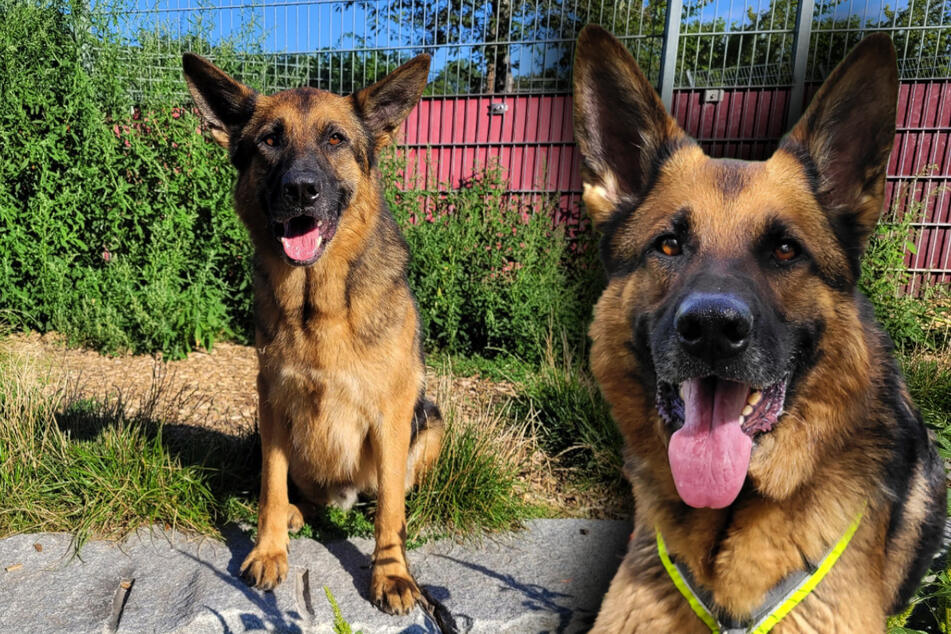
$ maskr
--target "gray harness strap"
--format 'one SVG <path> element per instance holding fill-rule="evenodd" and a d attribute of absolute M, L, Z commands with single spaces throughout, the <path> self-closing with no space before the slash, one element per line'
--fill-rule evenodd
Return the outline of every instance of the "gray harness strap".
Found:
<path fill-rule="evenodd" d="M 754 629 L 780 605 L 808 580 L 817 569 L 811 562 L 807 562 L 807 569 L 794 572 L 784 578 L 767 592 L 763 602 L 758 608 L 754 610 L 749 618 L 742 621 L 733 618 L 728 615 L 713 601 L 711 593 L 696 582 L 688 568 L 672 558 L 670 559 L 696 598 L 715 619 L 722 634 L 746 634 Z"/>

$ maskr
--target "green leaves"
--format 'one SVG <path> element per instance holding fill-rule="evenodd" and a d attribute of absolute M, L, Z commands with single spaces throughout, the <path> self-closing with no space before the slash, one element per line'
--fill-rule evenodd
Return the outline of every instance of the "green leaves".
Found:
<path fill-rule="evenodd" d="M 512 355 L 532 363 L 541 359 L 548 333 L 568 332 L 572 345 L 582 340 L 591 305 L 582 287 L 589 285 L 573 264 L 564 230 L 551 224 L 555 201 L 543 200 L 531 207 L 514 196 L 506 196 L 507 185 L 498 166 L 488 166 L 465 185 L 445 193 L 387 190 L 388 201 L 407 238 L 412 257 L 409 273 L 410 284 L 416 294 L 427 335 L 427 346 L 455 354 Z M 384 164 L 385 172 L 398 172 L 398 164 Z"/>
<path fill-rule="evenodd" d="M 194 113 L 166 100 L 133 100 L 123 64 L 150 64 L 146 49 L 136 53 L 119 42 L 92 38 L 93 29 L 72 22 L 85 10 L 62 0 L 43 6 L 0 0 L 0 85 L 0 143 L 6 159 L 0 163 L 0 251 L 13 261 L 0 264 L 0 308 L 3 320 L 22 326 L 63 331 L 74 341 L 110 351 L 161 352 L 179 358 L 197 345 L 208 346 L 222 334 L 247 340 L 250 309 L 250 244 L 231 207 L 232 174 L 224 153 L 196 132 L 201 124 Z M 178 68 L 166 70 L 162 82 L 184 86 Z M 92 51 L 89 63 L 79 60 L 82 50 Z"/>
<path fill-rule="evenodd" d="M 911 280 L 911 275 L 906 269 L 906 256 L 917 252 L 913 239 L 920 231 L 914 224 L 920 221 L 931 199 L 942 191 L 937 188 L 929 193 L 918 189 L 921 185 L 916 177 L 896 197 L 892 207 L 878 223 L 871 237 L 863 259 L 859 287 L 874 305 L 876 316 L 899 349 L 915 349 L 939 351 L 948 345 L 949 332 L 946 321 L 950 310 L 947 303 L 929 302 L 928 298 L 947 296 L 947 285 L 929 285 L 926 280 L 917 286 L 920 297 L 908 294 L 906 287 Z M 930 172 L 930 168 L 920 176 Z M 905 210 L 899 215 L 900 208 Z"/>

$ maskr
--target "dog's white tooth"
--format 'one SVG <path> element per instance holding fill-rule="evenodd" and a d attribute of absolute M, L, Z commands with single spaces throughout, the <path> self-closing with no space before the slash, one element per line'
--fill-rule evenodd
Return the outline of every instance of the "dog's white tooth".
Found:
<path fill-rule="evenodd" d="M 323 221 L 321 220 L 320 219 L 317 223 L 317 228 L 321 228 L 323 224 Z"/>
<path fill-rule="evenodd" d="M 320 248 L 321 244 L 322 244 L 323 238 L 322 236 L 318 236 L 317 240 L 316 241 L 316 247 L 314 248 Z"/>
<path fill-rule="evenodd" d="M 754 406 L 759 403 L 762 399 L 762 392 L 758 390 L 754 391 L 748 396 L 747 403 Z"/>
<path fill-rule="evenodd" d="M 745 423 L 746 417 L 743 415 L 742 414 L 739 418 L 739 424 L 741 425 Z"/>
<path fill-rule="evenodd" d="M 678 391 L 680 397 L 683 401 L 685 398 L 685 393 L 684 384 L 680 384 Z"/>
<path fill-rule="evenodd" d="M 747 405 L 743 408 L 742 413 L 743 417 L 748 416 L 753 412 L 753 407 L 749 405 Z"/>

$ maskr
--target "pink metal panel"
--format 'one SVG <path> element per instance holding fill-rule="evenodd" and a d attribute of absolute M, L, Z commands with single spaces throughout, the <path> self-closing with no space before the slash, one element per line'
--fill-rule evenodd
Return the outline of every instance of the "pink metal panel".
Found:
<path fill-rule="evenodd" d="M 400 145 L 407 164 L 401 180 L 403 188 L 441 189 L 459 187 L 489 164 L 498 165 L 513 197 L 515 207 L 536 204 L 540 196 L 553 195 L 560 202 L 553 218 L 573 235 L 589 225 L 580 213 L 580 158 L 573 140 L 571 97 L 564 95 L 493 96 L 424 98 L 405 122 Z M 915 291 L 922 277 L 951 282 L 951 80 L 903 83 L 900 89 L 895 143 L 888 167 L 886 187 L 886 209 L 896 204 L 904 211 L 910 200 L 923 209 L 916 254 L 909 254 L 907 264 L 917 277 L 909 289 Z M 751 160 L 767 159 L 785 130 L 789 89 L 728 89 L 720 102 L 703 103 L 703 90 L 676 90 L 672 111 L 679 124 L 713 156 L 726 156 Z M 506 108 L 503 114 L 489 114 L 491 103 L 501 104 Z M 815 93 L 816 85 L 807 88 L 807 99 Z"/>

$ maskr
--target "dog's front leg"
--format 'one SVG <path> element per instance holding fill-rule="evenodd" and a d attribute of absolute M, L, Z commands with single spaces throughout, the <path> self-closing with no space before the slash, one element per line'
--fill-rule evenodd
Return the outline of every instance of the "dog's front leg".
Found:
<path fill-rule="evenodd" d="M 271 590 L 283 581 L 288 572 L 287 551 L 289 541 L 287 528 L 298 518 L 292 517 L 297 510 L 288 504 L 288 465 L 289 435 L 288 422 L 276 414 L 268 403 L 266 385 L 259 375 L 258 380 L 259 404 L 259 422 L 262 450 L 262 472 L 257 543 L 241 565 L 241 574 L 253 585 L 264 590 Z"/>
<path fill-rule="evenodd" d="M 376 540 L 370 588 L 371 601 L 383 611 L 393 614 L 406 614 L 414 607 L 420 595 L 420 590 L 408 569 L 405 553 L 406 528 L 405 519 L 405 481 L 413 411 L 413 398 L 404 403 L 392 404 L 384 415 L 380 425 L 375 426 L 371 434 L 376 462 L 378 481 L 378 503 L 375 524 L 375 536 Z"/>

